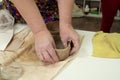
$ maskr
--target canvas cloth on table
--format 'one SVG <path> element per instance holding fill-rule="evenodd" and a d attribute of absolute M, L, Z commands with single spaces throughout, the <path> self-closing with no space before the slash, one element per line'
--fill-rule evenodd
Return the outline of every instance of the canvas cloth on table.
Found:
<path fill-rule="evenodd" d="M 6 49 L 5 51 L 0 51 L 0 64 L 4 66 L 8 66 L 14 64 L 19 64 L 22 68 L 23 69 L 22 76 L 18 79 L 21 80 L 49 80 L 53 79 L 58 72 L 65 66 L 65 64 L 72 60 L 75 56 L 76 54 L 72 56 L 68 57 L 68 55 L 65 60 L 63 59 L 65 61 L 61 61 L 55 64 L 47 65 L 46 65 L 42 62 L 40 61 L 36 55 L 34 47 L 34 37 L 32 33 L 28 27 L 27 28 L 16 34 L 13 38 L 13 39 L 9 45 Z M 66 51 L 67 53 L 69 52 L 70 48 L 70 46 L 69 46 L 66 48 L 61 50 L 63 51 L 62 53 Z M 67 51 L 65 50 L 67 49 Z"/>
<path fill-rule="evenodd" d="M 118 33 L 105 33 L 101 31 L 99 32 L 98 32 L 94 35 L 93 40 L 93 56 L 97 57 L 106 58 L 120 58 L 120 34 Z"/>

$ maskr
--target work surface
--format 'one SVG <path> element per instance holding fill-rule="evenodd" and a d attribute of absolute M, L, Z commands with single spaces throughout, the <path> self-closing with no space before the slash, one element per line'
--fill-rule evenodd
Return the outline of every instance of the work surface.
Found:
<path fill-rule="evenodd" d="M 93 49 L 92 44 L 92 37 L 94 36 L 95 32 L 85 31 L 80 30 L 76 30 L 80 35 L 84 35 L 84 36 L 81 46 L 80 50 L 78 52 L 78 56 L 70 63 L 53 79 L 56 80 L 120 80 L 120 68 L 119 70 L 120 66 L 120 59 L 115 59 L 99 58 L 93 57 L 92 54 Z"/>
<path fill-rule="evenodd" d="M 102 58 L 98 58 L 91 56 L 92 54 L 93 49 L 92 44 L 92 39 L 95 33 L 95 32 L 86 31 L 80 30 L 76 30 L 80 35 L 84 36 L 83 41 L 82 39 L 81 47 L 78 52 L 76 58 L 66 65 L 65 66 L 58 74 L 53 80 L 120 80 L 120 68 L 119 70 L 120 66 L 120 59 L 112 59 Z M 17 27 L 15 33 L 19 32 L 21 29 L 18 28 L 20 27 Z"/>

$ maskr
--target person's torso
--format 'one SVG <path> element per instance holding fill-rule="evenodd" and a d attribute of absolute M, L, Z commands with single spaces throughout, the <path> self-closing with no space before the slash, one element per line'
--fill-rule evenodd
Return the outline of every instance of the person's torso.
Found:
<path fill-rule="evenodd" d="M 55 0 L 34 0 L 36 3 L 39 9 L 41 14 L 43 17 L 45 22 L 47 23 L 51 21 L 55 21 L 58 20 L 58 10 L 57 1 Z M 15 19 L 15 22 L 20 23 L 25 23 L 24 19 L 22 17 L 18 11 L 12 3 L 12 2 L 9 1 L 11 0 L 3 0 L 3 4 L 6 9 L 9 10 L 9 11 Z"/>

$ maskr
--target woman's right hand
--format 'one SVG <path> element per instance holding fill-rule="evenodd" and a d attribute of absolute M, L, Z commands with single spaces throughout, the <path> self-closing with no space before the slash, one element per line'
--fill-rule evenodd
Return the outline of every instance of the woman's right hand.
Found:
<path fill-rule="evenodd" d="M 53 39 L 49 31 L 48 30 L 44 30 L 42 31 L 41 31 L 35 34 L 35 48 L 38 58 L 42 61 L 46 63 L 54 63 L 59 61 L 58 58 L 57 54 L 56 56 L 55 47 L 56 47 Z"/>

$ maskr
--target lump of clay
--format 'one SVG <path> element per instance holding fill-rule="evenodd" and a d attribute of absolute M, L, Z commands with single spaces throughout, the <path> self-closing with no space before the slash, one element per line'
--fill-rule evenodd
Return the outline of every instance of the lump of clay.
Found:
<path fill-rule="evenodd" d="M 57 55 L 60 61 L 61 60 L 65 60 L 68 56 L 69 58 L 70 48 L 71 50 L 70 45 L 70 44 L 69 42 L 67 47 L 64 47 L 64 46 L 61 40 L 59 35 L 53 35 L 54 40 L 56 45 L 56 49 L 55 50 Z"/>
<path fill-rule="evenodd" d="M 59 32 L 59 22 L 57 21 L 53 22 L 51 22 L 47 23 L 47 27 L 49 31 L 50 31 L 52 35 L 56 45 L 56 49 L 55 50 L 58 57 L 60 61 L 63 60 L 65 60 L 68 56 L 69 58 L 69 55 L 71 47 L 70 43 L 69 42 L 67 47 L 64 47 L 64 46 L 61 40 Z"/>

